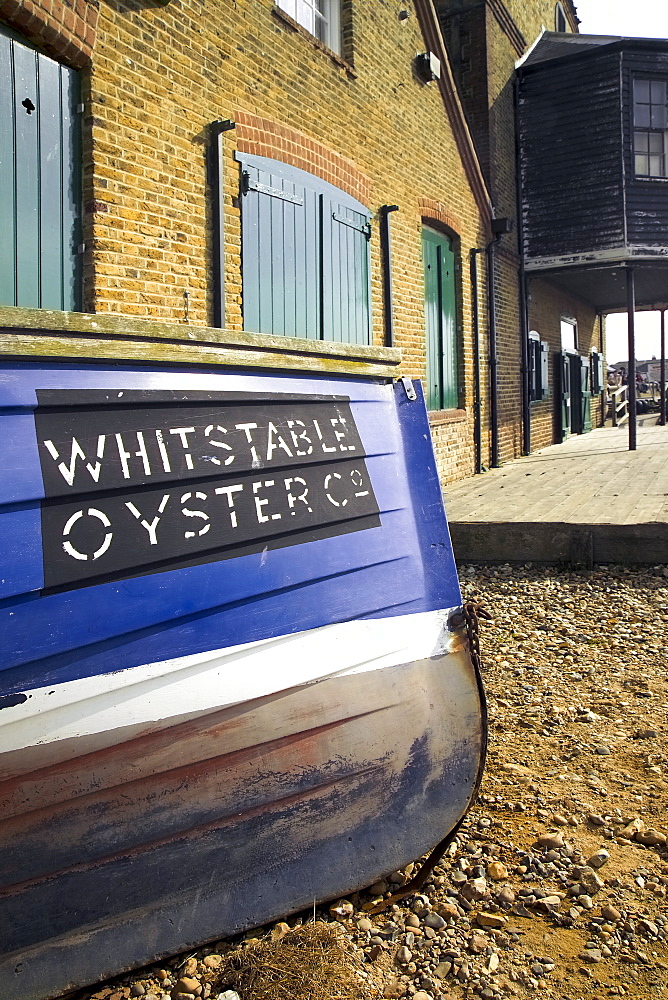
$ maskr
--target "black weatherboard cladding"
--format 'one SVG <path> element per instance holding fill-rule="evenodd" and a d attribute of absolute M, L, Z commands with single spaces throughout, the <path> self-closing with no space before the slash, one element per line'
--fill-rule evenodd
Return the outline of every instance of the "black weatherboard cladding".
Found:
<path fill-rule="evenodd" d="M 625 156 L 628 241 L 630 245 L 668 246 L 668 179 L 635 179 L 631 137 L 633 129 L 633 78 L 668 80 L 668 44 L 665 52 L 660 52 L 656 48 L 630 47 L 625 49 L 622 59 L 622 80 L 625 110 L 624 117 L 624 132 L 627 139 L 625 146 Z"/>
<path fill-rule="evenodd" d="M 620 80 L 620 53 L 617 47 L 606 47 L 604 51 L 589 52 L 528 67 L 520 72 L 518 88 L 518 106 L 523 194 L 523 223 L 527 259 L 596 251 L 624 246 L 624 210 L 622 156 Z"/>

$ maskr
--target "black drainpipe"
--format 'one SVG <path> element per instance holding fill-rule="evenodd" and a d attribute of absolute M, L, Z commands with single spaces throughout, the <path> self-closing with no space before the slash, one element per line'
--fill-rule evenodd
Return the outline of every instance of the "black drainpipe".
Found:
<path fill-rule="evenodd" d="M 498 363 L 497 340 L 495 279 L 495 247 L 503 232 L 498 232 L 486 248 L 488 279 L 488 317 L 489 339 L 490 389 L 490 429 L 491 433 L 490 452 L 490 461 L 491 467 L 496 468 L 500 466 L 499 455 L 498 398 Z M 508 222 L 504 219 L 492 221 L 492 226 L 498 222 Z"/>
<path fill-rule="evenodd" d="M 398 210 L 398 205 L 383 205 L 380 209 L 380 228 L 381 250 L 383 262 L 383 290 L 385 334 L 384 338 L 385 346 L 394 347 L 393 298 L 392 279 L 391 236 L 389 215 Z"/>
<path fill-rule="evenodd" d="M 518 223 L 519 291 L 521 352 L 521 396 L 523 455 L 529 455 L 531 451 L 531 417 L 530 394 L 529 346 L 528 292 L 528 282 L 526 274 L 524 258 L 523 205 L 523 192 L 522 187 L 519 132 L 519 114 L 518 77 L 514 81 L 515 143 L 516 207 Z"/>
<path fill-rule="evenodd" d="M 471 248 L 470 253 L 470 275 L 472 307 L 473 341 L 474 382 L 474 436 L 475 470 L 476 474 L 481 474 L 484 470 L 482 458 L 482 421 L 479 329 L 479 313 L 477 255 L 486 251 L 480 248 Z"/>
<path fill-rule="evenodd" d="M 213 300 L 213 327 L 223 328 L 225 324 L 224 261 L 224 205 L 223 182 L 223 153 L 222 134 L 235 128 L 235 123 L 230 120 L 215 120 L 209 127 L 209 142 L 207 151 L 209 182 L 212 194 L 213 236 L 212 240 Z"/>

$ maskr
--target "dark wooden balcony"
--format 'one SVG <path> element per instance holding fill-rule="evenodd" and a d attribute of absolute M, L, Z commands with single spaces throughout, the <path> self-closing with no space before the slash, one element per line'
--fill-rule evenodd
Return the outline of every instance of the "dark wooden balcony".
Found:
<path fill-rule="evenodd" d="M 517 76 L 517 117 L 524 259 L 527 275 L 543 276 L 604 312 L 627 309 L 627 268 L 634 266 L 636 308 L 660 307 L 668 302 L 668 40 L 625 38 L 545 32 L 519 66 Z"/>

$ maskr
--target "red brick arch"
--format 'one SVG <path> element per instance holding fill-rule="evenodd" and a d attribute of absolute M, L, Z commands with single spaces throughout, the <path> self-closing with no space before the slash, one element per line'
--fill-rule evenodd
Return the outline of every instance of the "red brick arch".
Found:
<path fill-rule="evenodd" d="M 349 194 L 368 207 L 371 195 L 369 179 L 353 163 L 323 144 L 291 128 L 238 109 L 235 115 L 237 148 L 241 152 L 268 157 L 312 173 Z"/>
<path fill-rule="evenodd" d="M 99 9 L 99 0 L 0 0 L 0 19 L 47 53 L 79 69 L 90 62 L 95 43 Z"/>
<path fill-rule="evenodd" d="M 461 235 L 463 227 L 460 219 L 448 208 L 443 204 L 434 200 L 425 198 L 419 198 L 419 205 L 423 220 L 427 225 L 430 220 L 440 223 L 446 227 L 455 235 Z"/>

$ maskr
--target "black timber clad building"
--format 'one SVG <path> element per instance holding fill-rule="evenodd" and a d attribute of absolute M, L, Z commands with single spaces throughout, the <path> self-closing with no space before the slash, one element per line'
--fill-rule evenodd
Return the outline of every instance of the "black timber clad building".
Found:
<path fill-rule="evenodd" d="M 631 266 L 635 277 L 635 303 L 638 308 L 660 307 L 668 302 L 668 41 L 545 32 L 519 65 L 517 75 L 517 126 L 521 192 L 522 249 L 527 276 L 542 276 L 592 304 L 600 312 L 627 309 L 627 272 Z"/>

